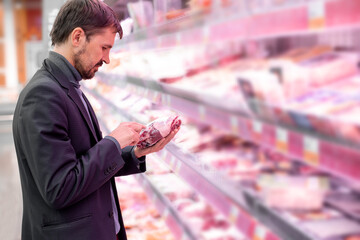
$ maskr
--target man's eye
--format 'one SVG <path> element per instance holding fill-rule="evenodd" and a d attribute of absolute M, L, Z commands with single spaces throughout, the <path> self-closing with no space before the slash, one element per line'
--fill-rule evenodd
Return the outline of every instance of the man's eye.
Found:
<path fill-rule="evenodd" d="M 107 48 L 106 47 L 102 47 L 102 50 L 107 50 Z"/>

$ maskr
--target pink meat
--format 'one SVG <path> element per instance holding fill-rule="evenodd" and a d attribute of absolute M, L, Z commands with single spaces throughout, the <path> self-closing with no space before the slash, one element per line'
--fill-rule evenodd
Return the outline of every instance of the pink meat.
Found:
<path fill-rule="evenodd" d="M 158 119 L 148 124 L 146 128 L 140 133 L 140 139 L 137 145 L 140 148 L 146 148 L 152 146 L 160 140 L 165 137 L 172 131 L 180 127 L 181 123 L 181 118 L 180 120 L 178 116 L 170 116 L 172 117 L 162 118 Z"/>

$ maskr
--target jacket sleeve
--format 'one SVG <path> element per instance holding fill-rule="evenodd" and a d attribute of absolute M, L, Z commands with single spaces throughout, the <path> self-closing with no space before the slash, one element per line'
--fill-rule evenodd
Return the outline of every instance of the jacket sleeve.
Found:
<path fill-rule="evenodd" d="M 99 188 L 110 179 L 126 165 L 122 154 L 117 151 L 116 145 L 111 141 L 107 139 L 103 139 L 86 152 L 79 156 L 77 156 L 68 135 L 68 125 L 73 123 L 68 122 L 67 114 L 70 114 L 66 105 L 69 101 L 66 93 L 57 86 L 52 81 L 48 81 L 48 83 L 39 85 L 30 89 L 24 98 L 18 119 L 18 130 L 22 148 L 24 151 L 25 160 L 36 183 L 37 187 L 43 198 L 48 204 L 58 209 L 67 207 L 81 200 Z"/>
<path fill-rule="evenodd" d="M 141 173 L 146 171 L 146 160 L 145 162 L 146 157 L 144 156 L 138 159 L 133 153 L 133 146 L 128 146 L 122 149 L 122 156 L 126 163 L 125 164 L 116 174 L 116 176 L 124 176 L 132 174 Z"/>
<path fill-rule="evenodd" d="M 145 172 L 146 170 L 146 164 L 145 159 L 146 161 L 146 156 L 139 158 L 136 157 L 134 151 L 134 147 L 136 146 L 128 146 L 122 149 L 121 148 L 120 144 L 118 142 L 115 138 L 110 136 L 106 136 L 105 138 L 110 140 L 116 144 L 118 150 L 122 155 L 123 159 L 125 160 L 125 164 L 122 169 L 118 172 L 117 172 L 116 176 L 123 176 L 128 175 Z"/>

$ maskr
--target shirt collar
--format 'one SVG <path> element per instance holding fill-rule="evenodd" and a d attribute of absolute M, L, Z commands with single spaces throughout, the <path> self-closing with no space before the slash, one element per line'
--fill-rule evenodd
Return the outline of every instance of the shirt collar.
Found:
<path fill-rule="evenodd" d="M 76 69 L 65 57 L 60 54 L 53 51 L 50 51 L 49 55 L 49 59 L 57 65 L 64 73 L 68 78 L 70 82 L 75 88 L 79 88 L 80 86 L 79 82 L 83 79 L 82 78 L 80 74 Z"/>

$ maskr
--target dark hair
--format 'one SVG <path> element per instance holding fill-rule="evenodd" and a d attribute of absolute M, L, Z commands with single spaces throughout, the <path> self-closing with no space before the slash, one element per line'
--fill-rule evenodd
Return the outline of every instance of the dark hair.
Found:
<path fill-rule="evenodd" d="M 99 0 L 68 0 L 61 8 L 56 18 L 51 31 L 50 34 L 52 45 L 64 43 L 67 39 L 70 33 L 77 27 L 79 27 L 83 29 L 86 35 L 87 41 L 93 35 L 99 32 L 104 28 L 108 27 L 113 26 L 119 34 L 120 38 L 122 38 L 122 29 L 120 23 L 115 14 L 113 10 L 106 4 Z"/>

